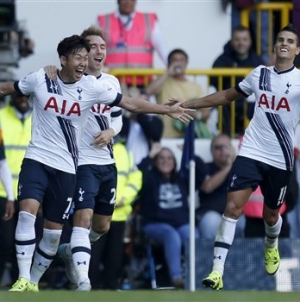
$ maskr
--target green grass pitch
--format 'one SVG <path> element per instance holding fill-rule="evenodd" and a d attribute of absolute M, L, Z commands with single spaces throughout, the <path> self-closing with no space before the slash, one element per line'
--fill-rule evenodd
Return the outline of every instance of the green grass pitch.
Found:
<path fill-rule="evenodd" d="M 284 301 L 293 302 L 300 302 L 300 292 L 293 292 L 285 293 L 270 291 L 222 291 L 218 292 L 210 290 L 192 292 L 186 291 L 167 290 L 129 291 L 122 291 L 118 292 L 112 291 L 101 291 L 81 292 L 57 290 L 47 290 L 36 293 L 18 293 L 14 292 L 0 291 L 0 302 L 41 302 L 45 301 L 54 302 L 54 301 L 61 302 L 286 302 Z"/>

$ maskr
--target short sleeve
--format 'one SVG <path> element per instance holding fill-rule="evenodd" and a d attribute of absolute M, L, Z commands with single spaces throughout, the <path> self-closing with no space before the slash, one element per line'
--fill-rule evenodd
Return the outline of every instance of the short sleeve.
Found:
<path fill-rule="evenodd" d="M 23 95 L 28 95 L 34 92 L 36 85 L 37 87 L 38 77 L 36 72 L 35 72 L 26 76 L 17 83 L 17 85 L 21 93 L 25 94 Z"/>

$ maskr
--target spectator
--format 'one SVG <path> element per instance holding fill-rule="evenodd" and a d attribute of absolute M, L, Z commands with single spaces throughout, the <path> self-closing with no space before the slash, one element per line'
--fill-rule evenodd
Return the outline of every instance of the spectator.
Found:
<path fill-rule="evenodd" d="M 162 245 L 163 246 L 165 259 L 169 270 L 169 274 L 172 281 L 172 285 L 178 288 L 182 288 L 184 284 L 182 273 L 181 260 L 181 252 L 185 243 L 189 238 L 189 217 L 188 194 L 188 180 L 182 179 L 176 169 L 176 162 L 174 154 L 170 149 L 162 147 L 158 144 L 153 144 L 149 156 L 142 161 L 139 167 L 143 172 L 143 182 L 138 201 L 143 222 L 143 230 L 146 237 Z M 198 233 L 196 229 L 196 237 L 198 237 Z"/>
<path fill-rule="evenodd" d="M 203 94 L 201 87 L 197 84 L 187 79 L 185 72 L 187 68 L 188 60 L 188 54 L 184 50 L 180 49 L 174 49 L 169 53 L 168 58 L 168 65 L 165 73 L 150 83 L 150 84 L 146 89 L 147 94 L 156 96 L 157 103 L 161 104 L 165 102 L 169 99 L 176 96 L 179 99 L 188 100 Z M 179 127 L 174 128 L 172 121 L 168 121 L 165 117 L 162 117 L 163 121 L 164 128 L 163 135 L 164 138 L 179 138 L 183 137 L 183 129 L 178 130 Z"/>
<path fill-rule="evenodd" d="M 222 215 L 224 212 L 226 205 L 227 188 L 229 180 L 229 173 L 236 155 L 234 148 L 231 144 L 231 140 L 229 136 L 225 134 L 220 134 L 212 139 L 211 146 L 212 162 L 207 163 L 208 177 L 201 183 L 199 193 L 200 206 L 197 210 L 198 226 L 199 228 L 200 238 L 210 239 L 214 239 L 217 233 L 217 230 L 222 219 Z M 236 234 L 237 237 L 242 237 L 244 233 L 244 221 L 242 217 L 238 222 Z"/>
<path fill-rule="evenodd" d="M 263 64 L 262 58 L 255 53 L 251 48 L 252 42 L 250 32 L 248 28 L 239 25 L 238 27 L 234 28 L 232 32 L 231 40 L 226 43 L 224 47 L 224 52 L 213 62 L 213 68 L 248 68 L 257 66 Z M 233 133 L 233 129 L 231 129 L 231 118 L 230 105 L 223 106 L 223 119 L 222 132 L 232 136 L 232 134 L 242 134 L 244 131 L 245 116 L 244 111 L 244 103 L 245 99 L 244 98 L 237 101 L 235 105 L 235 133 Z M 230 77 L 224 77 L 222 83 L 222 89 L 226 89 L 232 86 Z M 218 89 L 218 78 L 212 76 L 211 81 L 211 85 Z M 236 77 L 236 83 L 241 81 L 243 77 Z"/>
<path fill-rule="evenodd" d="M 135 164 L 138 165 L 144 157 L 145 158 L 149 153 L 153 142 L 160 142 L 162 136 L 163 130 L 163 124 L 160 118 L 155 115 L 145 114 L 134 114 L 127 111 L 123 111 L 123 126 L 120 133 L 126 143 L 126 147 L 132 152 Z M 136 88 L 131 87 L 128 91 L 128 96 L 138 96 L 146 100 L 149 99 L 148 95 L 142 91 Z"/>
<path fill-rule="evenodd" d="M 91 283 L 93 289 L 102 287 L 103 289 L 110 289 L 114 290 L 120 288 L 120 282 L 122 274 L 122 262 L 124 250 L 123 242 L 125 230 L 126 222 L 132 210 L 131 204 L 136 197 L 138 191 L 140 190 L 142 182 L 142 176 L 141 171 L 137 170 L 133 160 L 133 156 L 128 150 L 125 145 L 119 142 L 114 145 L 114 155 L 118 172 L 116 198 L 116 203 L 115 208 L 110 226 L 110 230 L 96 242 L 92 246 L 92 252 L 89 272 Z M 103 267 L 100 278 L 99 277 L 99 263 L 102 263 Z M 102 286 L 100 284 L 102 280 Z"/>
<path fill-rule="evenodd" d="M 222 0 L 223 9 L 226 10 L 227 4 L 231 3 L 231 29 L 233 30 L 237 27 L 241 25 L 241 10 L 249 8 L 259 2 L 265 3 L 270 1 L 268 0 L 259 0 L 261 1 L 253 0 Z M 260 20 L 261 24 L 260 29 L 260 35 L 261 39 L 260 43 L 261 47 L 260 52 L 264 63 L 262 64 L 266 64 L 270 61 L 269 46 L 270 42 L 273 44 L 274 41 L 269 41 L 269 13 L 266 11 L 262 11 Z M 248 26 L 251 34 L 251 38 L 253 41 L 252 50 L 256 52 L 257 38 L 257 21 L 258 23 L 257 13 L 254 11 L 252 11 L 249 16 L 249 24 Z"/>
<path fill-rule="evenodd" d="M 118 10 L 106 15 L 98 15 L 98 25 L 104 29 L 106 33 L 107 53 L 106 65 L 109 69 L 124 68 L 153 68 L 154 49 L 166 65 L 167 52 L 157 17 L 155 13 L 144 13 L 136 11 L 136 6 L 137 0 L 118 0 Z M 124 80 L 120 78 L 121 84 L 126 84 L 130 86 L 136 83 L 139 88 L 144 87 L 145 81 L 149 82 L 150 78 L 137 77 L 136 82 L 134 78 L 129 76 Z"/>
<path fill-rule="evenodd" d="M 28 144 L 31 136 L 31 107 L 29 103 L 29 97 L 18 93 L 12 96 L 9 104 L 0 110 L 0 120 L 2 125 L 3 139 L 5 142 L 5 154 L 8 166 L 11 171 L 13 179 L 13 193 L 15 197 L 17 196 L 18 176 L 20 171 L 20 167 Z M 7 221 L 1 220 L 0 225 L 1 231 L 1 235 L 0 270 L 0 279 L 3 274 L 6 262 L 10 262 L 12 264 L 10 272 L 10 276 L 11 280 L 15 280 L 18 276 L 17 265 L 14 246 L 14 235 L 15 231 L 16 217 Z M 0 187 L 1 214 L 4 211 L 7 200 L 7 190 L 1 182 Z M 17 207 L 15 202 L 15 209 L 17 212 Z"/>

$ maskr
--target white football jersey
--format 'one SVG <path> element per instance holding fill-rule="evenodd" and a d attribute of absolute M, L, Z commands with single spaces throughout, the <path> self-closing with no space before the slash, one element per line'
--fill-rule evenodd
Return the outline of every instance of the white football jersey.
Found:
<path fill-rule="evenodd" d="M 83 134 L 80 141 L 79 150 L 79 161 L 78 165 L 95 164 L 100 165 L 104 165 L 111 164 L 115 162 L 113 155 L 113 146 L 112 142 L 104 147 L 95 146 L 90 144 L 94 141 L 93 135 L 100 132 L 100 131 L 108 129 L 112 127 L 112 119 L 117 123 L 117 129 L 114 129 L 116 135 L 120 132 L 122 125 L 122 109 L 116 106 L 111 108 L 110 106 L 100 103 L 97 104 L 93 105 L 89 112 L 87 124 L 84 128 Z M 118 79 L 114 76 L 106 73 L 102 73 L 101 76 L 97 77 L 98 81 L 109 81 L 120 94 L 121 92 L 121 88 Z"/>
<path fill-rule="evenodd" d="M 239 151 L 239 155 L 254 159 L 284 170 L 292 170 L 294 159 L 294 141 L 295 129 L 300 117 L 300 71 L 294 66 L 285 71 L 279 72 L 273 67 L 259 66 L 252 71 L 243 81 L 238 84 L 237 90 L 248 96 L 254 93 L 256 98 L 254 115 L 247 128 Z"/>
<path fill-rule="evenodd" d="M 59 77 L 57 81 L 50 80 L 46 75 L 43 69 L 28 75 L 17 83 L 19 90 L 24 94 L 29 95 L 30 93 L 33 106 L 32 119 L 32 137 L 24 157 L 36 160 L 56 169 L 64 171 L 68 173 L 75 173 L 78 162 L 78 146 L 83 127 L 86 123 L 90 108 L 101 100 L 102 103 L 113 106 L 118 104 L 122 97 L 109 81 L 99 81 L 93 76 L 83 76 L 80 81 L 72 83 L 64 83 Z"/>

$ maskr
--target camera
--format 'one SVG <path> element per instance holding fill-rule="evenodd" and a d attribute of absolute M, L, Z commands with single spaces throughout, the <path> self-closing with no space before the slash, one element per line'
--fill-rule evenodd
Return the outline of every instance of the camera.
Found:
<path fill-rule="evenodd" d="M 181 66 L 175 66 L 174 69 L 175 74 L 181 74 L 183 70 Z"/>

